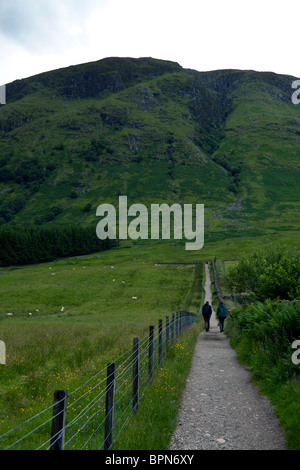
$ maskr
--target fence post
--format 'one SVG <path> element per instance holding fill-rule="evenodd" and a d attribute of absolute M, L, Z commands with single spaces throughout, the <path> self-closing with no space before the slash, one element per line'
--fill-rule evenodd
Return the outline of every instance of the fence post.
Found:
<path fill-rule="evenodd" d="M 166 316 L 166 345 L 168 344 L 170 336 L 170 323 L 169 316 Z"/>
<path fill-rule="evenodd" d="M 179 334 L 179 323 L 178 312 L 176 312 L 176 338 L 178 338 Z"/>
<path fill-rule="evenodd" d="M 56 390 L 54 393 L 53 412 L 51 432 L 50 450 L 63 450 L 64 445 L 65 425 L 66 404 L 67 394 L 67 390 Z"/>
<path fill-rule="evenodd" d="M 150 326 L 149 329 L 149 353 L 148 372 L 148 381 L 151 382 L 153 375 L 153 346 L 154 330 L 154 326 Z"/>
<path fill-rule="evenodd" d="M 133 410 L 136 411 L 138 410 L 139 392 L 139 338 L 133 338 Z"/>
<path fill-rule="evenodd" d="M 175 314 L 173 311 L 172 315 L 171 326 L 171 340 L 173 344 L 174 341 L 174 334 L 175 318 Z"/>
<path fill-rule="evenodd" d="M 159 319 L 158 326 L 158 359 L 159 365 L 161 364 L 162 360 L 163 345 L 162 342 L 162 321 L 163 320 Z"/>
<path fill-rule="evenodd" d="M 113 443 L 113 423 L 114 401 L 114 396 L 115 374 L 115 363 L 113 362 L 108 364 L 107 369 L 107 375 L 106 396 L 106 400 L 105 423 L 104 447 L 104 450 L 111 450 Z"/>

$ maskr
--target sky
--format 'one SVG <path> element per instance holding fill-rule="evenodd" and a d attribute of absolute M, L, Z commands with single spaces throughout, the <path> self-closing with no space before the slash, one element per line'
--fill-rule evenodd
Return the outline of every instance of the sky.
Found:
<path fill-rule="evenodd" d="M 276 72 L 300 78 L 299 41 L 299 0 L 147 0 L 0 0 L 0 85 L 39 73 L 73 65 L 99 60 L 106 57 L 150 57 L 177 62 L 183 67 L 203 71 L 222 69 L 238 69 Z"/>

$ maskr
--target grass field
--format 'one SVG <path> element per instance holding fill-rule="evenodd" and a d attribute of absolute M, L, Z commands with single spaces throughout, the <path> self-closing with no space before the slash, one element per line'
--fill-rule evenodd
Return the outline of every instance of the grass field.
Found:
<path fill-rule="evenodd" d="M 148 334 L 150 324 L 157 325 L 158 319 L 177 311 L 184 309 L 197 313 L 201 301 L 202 265 L 175 265 L 157 266 L 155 261 L 162 261 L 168 253 L 167 245 L 157 245 L 155 251 L 144 245 L 136 247 L 118 248 L 110 252 L 60 260 L 50 263 L 1 270 L 1 297 L 0 336 L 6 345 L 6 365 L 1 367 L 0 389 L 1 397 L 1 434 L 52 403 L 54 390 L 64 388 L 74 390 L 130 347 L 134 336 L 142 338 Z M 7 316 L 7 312 L 13 312 L 14 316 Z"/>
<path fill-rule="evenodd" d="M 133 243 L 128 241 L 119 247 L 109 251 L 85 256 L 63 259 L 49 263 L 0 269 L 0 296 L 1 300 L 0 323 L 0 339 L 6 343 L 6 365 L 1 365 L 0 390 L 1 396 L 0 419 L 0 434 L 24 421 L 42 409 L 52 404 L 54 390 L 59 389 L 75 390 L 131 346 L 134 335 L 143 338 L 148 334 L 150 324 L 157 325 L 158 319 L 182 309 L 197 313 L 201 302 L 202 265 L 157 265 L 158 262 L 192 261 L 209 261 L 216 256 L 220 261 L 218 268 L 222 284 L 222 271 L 232 264 L 240 256 L 272 242 L 297 244 L 297 232 L 280 232 L 272 236 L 233 238 L 217 242 L 206 243 L 200 252 L 185 251 L 183 244 L 167 243 Z M 171 351 L 162 370 L 155 381 L 148 398 L 130 424 L 125 436 L 120 438 L 118 445 L 125 449 L 142 448 L 167 448 L 171 432 L 175 425 L 177 412 L 189 367 L 197 335 L 203 326 L 201 321 L 194 325 L 180 341 L 184 350 L 184 357 Z M 172 407 L 162 407 L 163 400 L 171 401 Z M 156 410 L 153 420 L 148 421 L 150 411 Z M 175 384 L 172 391 L 166 386 L 166 382 Z M 7 312 L 14 312 L 14 316 L 7 316 Z M 162 422 L 165 436 L 162 440 Z"/>

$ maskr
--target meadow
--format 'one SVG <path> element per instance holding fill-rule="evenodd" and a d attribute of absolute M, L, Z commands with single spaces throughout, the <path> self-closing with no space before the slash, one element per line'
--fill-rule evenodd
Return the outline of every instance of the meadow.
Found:
<path fill-rule="evenodd" d="M 159 319 L 183 309 L 197 313 L 201 302 L 202 265 L 157 265 L 156 261 L 164 261 L 166 256 L 166 246 L 157 245 L 156 250 L 141 245 L 137 247 L 116 248 L 109 254 L 103 252 L 90 255 L 63 259 L 48 263 L 1 269 L 1 302 L 0 335 L 6 346 L 6 365 L 1 366 L 0 388 L 1 394 L 1 434 L 52 403 L 54 390 L 64 388 L 74 390 L 105 367 L 108 362 L 121 355 L 131 347 L 134 335 L 141 338 L 148 334 L 150 324 L 157 325 Z M 13 316 L 6 315 L 13 312 Z"/>
<path fill-rule="evenodd" d="M 235 262 L 239 257 L 274 242 L 285 244 L 288 238 L 291 246 L 297 244 L 297 232 L 279 232 L 276 234 L 244 238 L 238 237 L 216 242 L 206 243 L 200 252 L 185 251 L 184 244 L 164 241 L 138 242 L 127 241 L 109 251 L 62 259 L 41 264 L 1 268 L 0 273 L 0 339 L 6 343 L 6 365 L 1 365 L 0 388 L 1 397 L 0 420 L 0 435 L 52 404 L 54 390 L 59 389 L 75 390 L 106 367 L 111 360 L 120 356 L 131 347 L 133 337 L 147 337 L 150 324 L 157 325 L 159 319 L 180 310 L 197 313 L 201 304 L 203 264 L 177 265 L 158 265 L 159 262 L 202 262 L 217 258 L 217 266 L 220 273 Z M 169 352 L 145 399 L 141 401 L 140 411 L 132 419 L 116 445 L 126 449 L 142 448 L 167 449 L 169 440 L 176 423 L 176 417 L 198 334 L 203 327 L 201 317 L 180 339 Z M 37 446 L 41 440 L 33 441 L 29 446 Z M 220 274 L 220 282 L 225 281 Z M 13 312 L 13 316 L 6 315 Z"/>

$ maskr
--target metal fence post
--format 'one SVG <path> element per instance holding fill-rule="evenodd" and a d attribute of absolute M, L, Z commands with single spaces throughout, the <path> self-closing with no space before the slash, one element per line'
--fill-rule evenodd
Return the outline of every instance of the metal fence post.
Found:
<path fill-rule="evenodd" d="M 161 364 L 162 360 L 163 347 L 162 338 L 162 321 L 163 320 L 159 319 L 158 326 L 158 361 L 159 365 Z"/>
<path fill-rule="evenodd" d="M 54 393 L 53 412 L 51 432 L 50 450 L 63 450 L 64 445 L 65 425 L 66 404 L 67 394 L 67 390 L 56 390 Z"/>
<path fill-rule="evenodd" d="M 166 316 L 166 345 L 168 344 L 170 336 L 170 321 L 169 316 Z"/>
<path fill-rule="evenodd" d="M 115 363 L 113 362 L 108 364 L 107 369 L 107 375 L 106 396 L 106 400 L 105 423 L 104 446 L 104 450 L 111 450 L 113 443 L 113 423 L 114 401 L 114 396 L 115 374 Z"/>
<path fill-rule="evenodd" d="M 154 330 L 154 326 L 150 326 L 149 329 L 149 350 L 148 373 L 148 381 L 151 382 L 153 375 L 153 346 Z"/>
<path fill-rule="evenodd" d="M 136 411 L 138 410 L 139 394 L 139 338 L 133 338 L 133 410 Z"/>
<path fill-rule="evenodd" d="M 171 326 L 171 341 L 173 344 L 174 340 L 174 335 L 175 319 L 175 314 L 173 311 L 172 315 Z"/>

